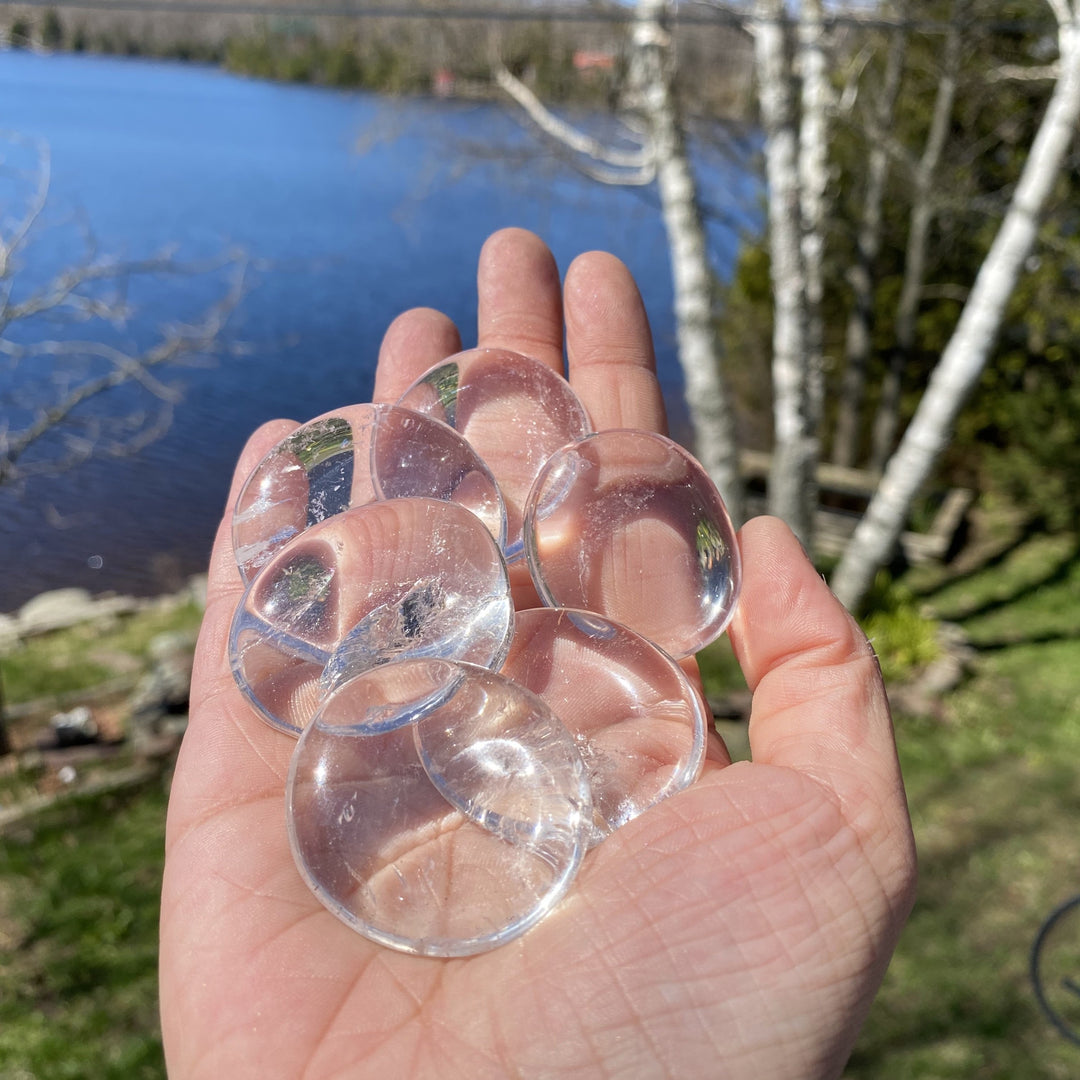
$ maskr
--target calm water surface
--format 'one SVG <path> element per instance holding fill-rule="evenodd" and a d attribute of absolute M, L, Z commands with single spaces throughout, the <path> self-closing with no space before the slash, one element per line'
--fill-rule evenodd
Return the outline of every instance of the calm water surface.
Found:
<path fill-rule="evenodd" d="M 396 314 L 413 305 L 436 306 L 456 319 L 467 347 L 475 342 L 474 264 L 488 233 L 509 224 L 534 229 L 549 242 L 562 270 L 581 251 L 602 247 L 620 256 L 635 273 L 649 307 L 668 404 L 681 415 L 681 384 L 674 356 L 669 263 L 655 193 L 593 186 L 550 159 L 507 165 L 491 159 L 491 148 L 529 145 L 514 119 L 496 105 L 385 100 L 371 95 L 262 83 L 195 66 L 94 57 L 0 52 L 0 95 L 7 129 L 45 139 L 51 148 L 52 186 L 48 211 L 26 261 L 24 282 L 77 253 L 82 229 L 89 225 L 101 252 L 136 259 L 173 243 L 182 258 L 196 260 L 240 244 L 257 263 L 251 290 L 224 335 L 225 354 L 214 362 L 170 374 L 185 393 L 168 433 L 135 457 L 93 459 L 66 473 L 30 480 L 21 491 L 0 489 L 0 611 L 11 610 L 39 591 L 68 584 L 144 594 L 172 587 L 204 566 L 236 456 L 252 428 L 272 417 L 308 418 L 346 402 L 368 399 L 381 333 Z M 194 316 L 223 289 L 219 278 L 165 278 L 132 289 L 133 317 L 116 335 L 119 343 L 146 347 L 159 324 Z M 12 423 L 22 420 L 47 372 L 0 363 L 0 407 Z M 705 162 L 712 189 L 752 201 L 750 182 Z M 730 267 L 736 239 L 720 228 L 712 238 L 717 268 Z"/>

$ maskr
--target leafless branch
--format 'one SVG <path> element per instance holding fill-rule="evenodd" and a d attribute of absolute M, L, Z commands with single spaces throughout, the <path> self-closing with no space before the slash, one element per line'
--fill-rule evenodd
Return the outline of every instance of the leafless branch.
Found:
<path fill-rule="evenodd" d="M 43 211 L 47 201 L 51 180 L 51 156 L 48 144 L 45 140 L 29 137 L 16 133 L 0 131 L 0 140 L 12 144 L 32 147 L 37 157 L 36 182 L 22 217 L 16 220 L 9 236 L 0 235 L 0 279 L 7 283 L 11 269 L 12 257 L 21 247 Z"/>
<path fill-rule="evenodd" d="M 157 275 L 196 276 L 224 268 L 235 258 L 235 252 L 227 252 L 215 258 L 187 263 L 179 261 L 168 250 L 148 259 L 128 260 L 107 259 L 65 268 L 50 281 L 17 304 L 11 304 L 8 296 L 0 307 L 0 333 L 4 332 L 12 323 L 50 312 L 63 312 L 74 315 L 80 321 L 98 318 L 117 324 L 125 322 L 130 313 L 126 303 L 126 285 L 132 277 Z M 113 285 L 117 291 L 113 298 L 78 291 L 89 286 L 103 283 Z"/>
<path fill-rule="evenodd" d="M 876 49 L 871 45 L 864 45 L 852 61 L 846 74 L 843 88 L 839 96 L 837 107 L 837 115 L 846 116 L 851 112 L 858 97 L 860 81 L 867 66 L 876 53 Z"/>
<path fill-rule="evenodd" d="M 16 304 L 12 302 L 12 289 L 20 268 L 16 255 L 29 243 L 47 205 L 50 174 L 48 144 L 11 134 L 0 134 L 0 141 L 34 148 L 36 164 L 23 211 L 6 231 L 0 231 L 0 353 L 14 363 L 50 360 L 52 390 L 27 408 L 30 418 L 19 428 L 8 418 L 0 427 L 0 485 L 72 467 L 101 451 L 114 455 L 138 452 L 167 429 L 182 395 L 178 388 L 162 380 L 155 370 L 213 353 L 225 325 L 245 294 L 249 262 L 241 251 L 228 251 L 212 259 L 181 263 L 168 248 L 145 260 L 100 259 L 89 231 L 83 262 L 62 269 Z M 79 322 L 98 320 L 122 326 L 132 313 L 127 300 L 127 283 L 136 276 L 199 275 L 230 269 L 229 287 L 195 322 L 164 327 L 157 342 L 141 351 L 130 351 L 105 341 L 68 339 L 13 340 L 3 334 L 14 324 L 42 316 L 72 315 Z M 140 410 L 110 417 L 82 409 L 88 401 L 126 384 L 135 384 L 161 402 L 152 415 Z M 52 445 L 45 456 L 36 453 L 26 462 L 28 451 L 55 435 L 62 446 Z M 82 375 L 74 360 L 89 367 Z M 109 442 L 105 438 L 107 431 L 116 434 Z"/>
<path fill-rule="evenodd" d="M 494 70 L 497 84 L 519 104 L 529 117 L 548 137 L 580 156 L 576 166 L 592 179 L 608 184 L 633 185 L 649 185 L 655 177 L 655 160 L 650 147 L 644 144 L 634 151 L 624 151 L 608 146 L 558 117 L 540 101 L 535 94 L 499 63 Z"/>
<path fill-rule="evenodd" d="M 989 82 L 1010 81 L 1038 81 L 1055 80 L 1060 77 L 1061 67 L 1059 61 L 1051 64 L 1032 67 L 1012 64 L 1004 65 L 991 69 L 987 76 Z"/>

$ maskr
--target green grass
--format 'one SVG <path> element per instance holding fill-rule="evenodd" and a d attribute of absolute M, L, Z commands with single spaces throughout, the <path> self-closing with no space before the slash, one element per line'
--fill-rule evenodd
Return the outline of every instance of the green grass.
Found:
<path fill-rule="evenodd" d="M 126 794 L 72 798 L 0 837 L 0 1076 L 7 1080 L 60 1080 L 86 1077 L 135 1079 L 164 1077 L 157 1013 L 157 925 L 163 855 L 165 794 L 156 782 Z M 0 659 L 6 700 L 11 703 L 87 688 L 124 673 L 135 674 L 148 658 L 149 643 L 161 632 L 195 630 L 202 612 L 193 604 L 171 609 L 153 608 L 101 625 L 76 627 L 34 638 Z M 35 759 L 0 777 L 0 804 L 9 805 L 36 795 L 44 764 Z M 105 771 L 130 763 L 130 753 L 100 763 Z"/>
<path fill-rule="evenodd" d="M 745 689 L 746 684 L 727 637 L 726 634 L 696 654 L 706 697 L 719 696 L 734 690 Z"/>
<path fill-rule="evenodd" d="M 1080 1076 L 1080 1049 L 1063 1038 L 1040 1013 L 1028 974 L 1029 953 L 1041 923 L 1059 903 L 1080 892 L 1076 841 L 1080 819 L 1080 563 L 1072 537 L 1034 537 L 966 577 L 926 590 L 922 599 L 938 615 L 960 623 L 978 649 L 973 677 L 944 701 L 939 717 L 897 717 L 897 735 L 919 851 L 920 885 L 918 902 L 848 1069 L 848 1077 L 881 1080 L 1047 1080 Z"/>
<path fill-rule="evenodd" d="M 150 608 L 105 624 L 85 624 L 32 638 L 13 651 L 0 656 L 0 670 L 5 702 L 12 704 L 88 688 L 105 681 L 146 660 L 148 646 L 156 635 L 171 631 L 196 631 L 203 613 L 198 605 L 190 603 L 174 608 Z"/>
<path fill-rule="evenodd" d="M 159 782 L 137 792 L 56 806 L 29 828 L 0 838 L 0 1075 L 7 1080 L 61 1080 L 90 1077 L 135 1080 L 164 1077 L 157 1013 L 156 966 L 158 913 L 163 853 L 165 795 Z"/>

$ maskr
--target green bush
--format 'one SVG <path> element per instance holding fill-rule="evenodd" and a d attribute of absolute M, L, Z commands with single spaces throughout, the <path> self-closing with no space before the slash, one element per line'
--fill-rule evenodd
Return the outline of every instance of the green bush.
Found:
<path fill-rule="evenodd" d="M 62 24 L 56 11 L 50 8 L 46 10 L 42 21 L 41 36 L 43 45 L 50 49 L 56 49 L 62 46 L 64 37 Z"/>
<path fill-rule="evenodd" d="M 363 74 L 360 64 L 353 47 L 343 44 L 326 54 L 324 60 L 322 81 L 331 86 L 348 87 L 361 85 Z"/>
<path fill-rule="evenodd" d="M 883 675 L 887 681 L 897 681 L 909 676 L 916 670 L 930 663 L 941 655 L 937 621 L 921 612 L 914 596 L 907 587 L 893 582 L 889 574 L 883 571 L 878 574 L 868 607 L 869 614 L 863 619 L 863 627 L 878 656 Z"/>
<path fill-rule="evenodd" d="M 12 22 L 10 27 L 9 36 L 10 43 L 13 48 L 24 48 L 29 46 L 31 42 L 32 28 L 28 19 L 20 16 L 15 18 Z"/>

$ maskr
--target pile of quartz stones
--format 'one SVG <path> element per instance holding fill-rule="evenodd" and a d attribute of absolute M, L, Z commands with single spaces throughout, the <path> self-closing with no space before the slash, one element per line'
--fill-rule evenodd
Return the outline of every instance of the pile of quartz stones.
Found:
<path fill-rule="evenodd" d="M 586 852 L 620 826 L 698 778 L 704 754 L 707 717 L 678 662 L 722 634 L 738 599 L 740 567 L 734 532 L 720 496 L 700 465 L 672 440 L 636 429 L 595 432 L 568 383 L 543 363 L 505 350 L 473 350 L 450 357 L 420 377 L 395 405 L 350 405 L 301 426 L 270 451 L 246 481 L 233 512 L 233 542 L 245 590 L 231 626 L 229 657 L 238 686 L 264 721 L 297 740 L 286 785 L 287 829 L 296 864 L 311 889 L 333 914 L 377 943 L 419 955 L 464 956 L 503 944 L 531 928 L 565 896 Z M 529 577 L 544 606 L 515 611 L 512 592 L 529 588 Z"/>

